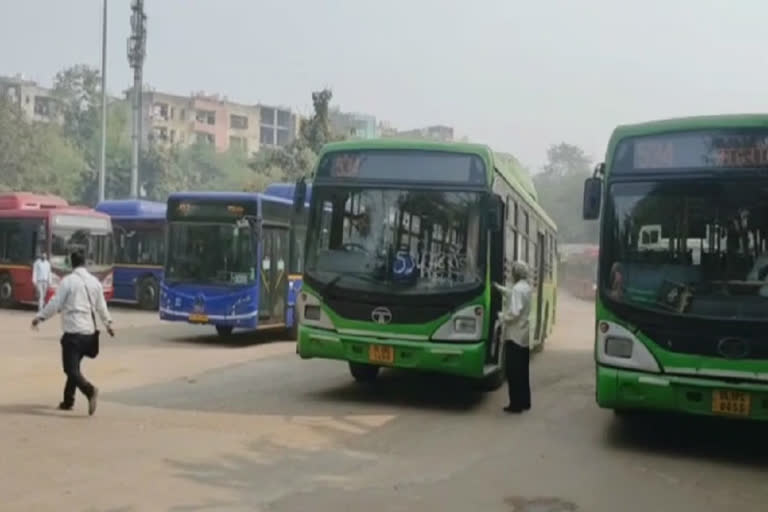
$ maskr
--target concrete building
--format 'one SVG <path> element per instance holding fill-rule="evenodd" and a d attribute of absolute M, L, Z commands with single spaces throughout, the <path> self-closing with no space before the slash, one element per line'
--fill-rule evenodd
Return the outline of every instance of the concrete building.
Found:
<path fill-rule="evenodd" d="M 249 153 L 254 153 L 265 147 L 285 146 L 294 141 L 298 133 L 298 116 L 289 109 L 262 105 L 246 105 L 232 102 L 225 98 L 198 93 L 186 96 L 151 91 L 144 92 L 142 98 L 144 143 L 171 145 L 188 145 L 200 142 L 214 146 L 217 151 L 225 151 L 236 146 Z M 125 94 L 130 101 L 131 91 Z"/>
<path fill-rule="evenodd" d="M 342 112 L 339 108 L 332 108 L 329 113 L 329 119 L 333 132 L 346 138 L 359 139 L 372 139 L 378 137 L 378 130 L 375 116 L 366 114 Z"/>
<path fill-rule="evenodd" d="M 25 80 L 20 74 L 13 77 L 0 77 L 0 94 L 6 98 L 12 103 L 17 105 L 22 111 L 27 119 L 40 122 L 60 121 L 61 117 L 57 114 L 56 101 L 52 95 L 51 89 L 43 87 L 33 81 Z"/>
<path fill-rule="evenodd" d="M 423 128 L 405 131 L 399 131 L 397 134 L 398 137 L 411 138 L 416 138 L 429 139 L 448 142 L 454 140 L 454 131 L 453 127 L 442 125 L 434 125 Z"/>

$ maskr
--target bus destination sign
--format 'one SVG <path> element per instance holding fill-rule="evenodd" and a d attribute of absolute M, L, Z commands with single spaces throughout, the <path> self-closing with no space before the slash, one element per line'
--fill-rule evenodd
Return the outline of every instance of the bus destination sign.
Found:
<path fill-rule="evenodd" d="M 678 133 L 658 136 L 638 137 L 626 139 L 619 143 L 616 150 L 612 171 L 616 173 L 666 171 L 694 171 L 699 170 L 768 168 L 768 131 L 764 130 L 742 131 L 696 132 Z"/>

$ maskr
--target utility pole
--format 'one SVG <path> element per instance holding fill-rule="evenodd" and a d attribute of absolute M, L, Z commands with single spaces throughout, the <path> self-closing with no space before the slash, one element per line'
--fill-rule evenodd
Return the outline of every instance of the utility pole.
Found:
<path fill-rule="evenodd" d="M 107 0 L 103 0 L 102 38 L 102 52 L 101 75 L 102 116 L 101 123 L 101 140 L 98 183 L 99 196 L 99 202 L 104 201 L 105 197 L 106 148 L 107 116 L 106 68 L 107 56 Z"/>
<path fill-rule="evenodd" d="M 131 186 L 131 198 L 138 198 L 138 173 L 141 141 L 142 115 L 142 77 L 143 65 L 146 54 L 146 17 L 143 0 L 132 0 L 131 7 L 132 12 L 131 19 L 131 35 L 128 39 L 128 59 L 134 74 L 133 94 L 132 153 Z"/>

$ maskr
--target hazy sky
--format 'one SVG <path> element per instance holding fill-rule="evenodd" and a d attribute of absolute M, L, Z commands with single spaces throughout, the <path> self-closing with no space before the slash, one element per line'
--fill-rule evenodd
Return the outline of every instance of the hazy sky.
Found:
<path fill-rule="evenodd" d="M 188 94 L 194 90 L 220 93 L 240 102 L 283 104 L 309 113 L 311 91 L 327 86 L 334 90 L 334 102 L 343 109 L 370 113 L 403 129 L 439 123 L 453 125 L 459 134 L 515 154 L 532 169 L 542 165 L 548 145 L 563 141 L 581 145 L 593 158 L 602 159 L 609 134 L 616 124 L 680 115 L 764 111 L 768 102 L 768 3 L 763 0 L 473 0 L 145 0 L 148 17 L 148 55 L 145 65 L 145 82 L 160 90 Z M 0 74 L 23 73 L 30 78 L 49 85 L 57 69 L 76 63 L 100 64 L 101 0 L 0 0 Z M 109 0 L 108 87 L 115 94 L 130 86 L 131 76 L 126 57 L 126 41 L 129 31 L 129 0 Z"/>

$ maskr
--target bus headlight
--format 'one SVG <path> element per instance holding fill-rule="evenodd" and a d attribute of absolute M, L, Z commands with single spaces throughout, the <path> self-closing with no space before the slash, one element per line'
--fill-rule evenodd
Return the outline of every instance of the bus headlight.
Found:
<path fill-rule="evenodd" d="M 296 308 L 300 323 L 310 326 L 330 330 L 335 330 L 334 326 L 327 314 L 322 309 L 320 300 L 315 296 L 305 292 L 300 292 L 298 298 Z"/>
<path fill-rule="evenodd" d="M 597 336 L 596 354 L 598 363 L 614 367 L 657 373 L 661 373 L 661 368 L 653 355 L 644 343 L 639 340 L 631 331 L 620 325 L 612 322 L 600 321 Z"/>
<path fill-rule="evenodd" d="M 436 341 L 479 341 L 482 337 L 482 328 L 483 324 L 484 308 L 479 306 L 473 305 L 454 312 L 450 319 L 440 326 L 432 335 L 432 339 Z"/>
<path fill-rule="evenodd" d="M 469 317 L 455 317 L 454 320 L 454 332 L 459 333 L 470 334 L 475 332 L 477 327 L 477 322 L 475 318 Z"/>

